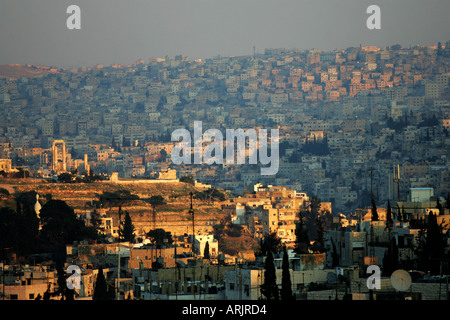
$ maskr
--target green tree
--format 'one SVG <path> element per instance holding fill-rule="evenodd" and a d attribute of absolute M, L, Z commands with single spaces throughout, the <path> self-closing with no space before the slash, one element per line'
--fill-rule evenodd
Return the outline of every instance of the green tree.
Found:
<path fill-rule="evenodd" d="M 132 222 L 132 220 L 128 211 L 125 211 L 125 217 L 123 223 L 122 221 L 121 237 L 122 241 L 134 242 L 135 236 L 134 232 L 135 228 Z"/>
<path fill-rule="evenodd" d="M 377 207 L 374 199 L 372 196 L 371 201 L 371 214 L 372 212 L 371 219 L 373 221 L 379 221 L 379 217 L 377 211 Z"/>
<path fill-rule="evenodd" d="M 445 227 L 444 223 L 438 224 L 436 216 L 432 212 L 428 215 L 427 234 L 427 246 L 429 254 L 429 267 L 430 273 L 436 275 L 440 274 L 440 262 L 444 259 L 445 255 L 445 251 L 447 244 L 446 234 L 444 232 Z"/>
<path fill-rule="evenodd" d="M 8 257 L 7 251 L 15 253 L 19 256 L 25 257 L 34 252 L 38 249 L 39 220 L 34 210 L 34 204 L 36 201 L 36 192 L 31 193 L 24 193 L 16 196 L 16 210 L 6 207 L 0 208 L 0 260 Z"/>
<path fill-rule="evenodd" d="M 18 246 L 20 234 L 19 227 L 20 223 L 19 216 L 12 208 L 4 207 L 0 209 L 0 260 L 6 260 L 9 256 L 10 249 L 14 251 L 20 250 Z"/>
<path fill-rule="evenodd" d="M 427 237 L 427 232 L 426 227 L 427 226 L 423 225 L 422 226 L 419 230 L 418 234 L 416 238 L 416 242 L 417 244 L 414 250 L 417 257 L 417 261 L 419 269 L 424 270 L 428 270 L 428 256 L 426 239 Z"/>
<path fill-rule="evenodd" d="M 282 249 L 281 243 L 281 239 L 278 236 L 276 231 L 274 231 L 264 236 L 264 237 L 260 239 L 259 244 L 260 245 L 259 252 L 256 253 L 256 255 L 260 255 L 264 256 L 268 255 L 268 252 L 277 253 L 279 253 Z"/>
<path fill-rule="evenodd" d="M 160 195 L 154 195 L 156 196 L 151 196 L 149 200 L 148 201 L 154 208 L 160 206 L 164 205 L 165 203 L 165 202 L 164 198 Z"/>
<path fill-rule="evenodd" d="M 48 245 L 63 246 L 74 241 L 79 241 L 85 239 L 85 238 L 96 239 L 96 234 L 94 234 L 90 228 L 87 228 L 81 220 L 77 219 L 73 209 L 67 205 L 63 200 L 50 200 L 44 204 L 40 211 L 40 215 L 42 227 L 40 236 Z"/>
<path fill-rule="evenodd" d="M 273 256 L 271 251 L 268 252 L 265 263 L 264 282 L 261 286 L 261 291 L 262 295 L 264 295 L 267 300 L 279 300 L 279 292 L 278 287 L 276 283 L 276 272 L 274 264 Z"/>
<path fill-rule="evenodd" d="M 16 211 L 17 215 L 15 219 L 20 236 L 16 243 L 15 249 L 18 254 L 26 256 L 33 252 L 37 249 L 39 226 L 39 219 L 34 208 L 38 198 L 35 191 L 17 193 L 15 196 L 16 204 Z"/>
<path fill-rule="evenodd" d="M 308 240 L 317 240 L 317 246 L 320 246 L 321 241 L 320 237 L 321 237 L 320 233 L 323 232 L 324 227 L 323 223 L 331 224 L 332 218 L 331 214 L 327 211 L 328 212 L 322 212 L 321 198 L 315 195 L 313 195 L 307 207 L 302 208 L 300 212 L 302 217 L 302 222 L 306 231 Z"/>
<path fill-rule="evenodd" d="M 316 220 L 317 224 L 317 239 L 314 243 L 314 247 L 316 252 L 324 252 L 324 229 L 323 222 L 321 218 L 317 218 Z"/>
<path fill-rule="evenodd" d="M 23 207 L 21 216 L 19 218 L 20 222 L 20 226 L 21 250 L 24 255 L 28 255 L 34 252 L 38 249 L 39 225 L 39 219 L 33 206 L 29 204 L 23 204 L 22 207 Z"/>
<path fill-rule="evenodd" d="M 304 214 L 301 210 L 299 214 L 300 217 L 299 221 L 296 225 L 295 233 L 296 237 L 294 251 L 295 252 L 299 254 L 304 254 L 308 253 L 308 249 L 310 244 L 309 241 L 309 237 L 303 219 L 304 221 L 303 214 Z"/>
<path fill-rule="evenodd" d="M 58 263 L 56 264 L 57 276 L 58 274 L 57 282 L 58 286 L 56 291 L 52 294 L 55 296 L 55 295 L 59 295 L 61 296 L 61 300 L 74 300 L 74 295 L 75 293 L 73 289 L 69 289 L 67 286 L 67 276 L 64 270 L 62 263 Z"/>
<path fill-rule="evenodd" d="M 114 151 L 118 151 L 118 146 L 115 141 L 114 136 L 112 138 L 111 147 Z"/>
<path fill-rule="evenodd" d="M 165 162 L 167 158 L 167 154 L 166 150 L 162 149 L 161 149 L 159 157 L 160 157 L 160 161 L 163 162 Z"/>
<path fill-rule="evenodd" d="M 58 181 L 61 183 L 71 183 L 72 181 L 72 177 L 74 176 L 70 173 L 60 173 L 62 174 L 58 175 Z"/>
<path fill-rule="evenodd" d="M 188 183 L 192 185 L 195 185 L 195 180 L 193 176 L 191 175 L 188 175 L 181 177 L 179 181 L 182 182 Z"/>
<path fill-rule="evenodd" d="M 148 201 L 151 205 L 153 210 L 152 211 L 153 228 L 157 227 L 156 226 L 156 208 L 160 206 L 165 205 L 165 201 L 163 197 L 161 195 L 157 195 L 155 196 L 151 196 L 149 200 L 148 198 Z"/>
<path fill-rule="evenodd" d="M 388 276 L 390 276 L 393 272 L 399 268 L 399 264 L 398 247 L 395 240 L 396 239 L 391 236 L 390 235 L 390 240 L 388 248 L 385 252 L 383 259 L 383 275 Z"/>
<path fill-rule="evenodd" d="M 292 285 L 290 277 L 289 262 L 287 251 L 285 246 L 283 252 L 282 273 L 282 286 L 280 294 L 281 296 L 281 300 L 293 300 L 294 298 L 292 291 Z"/>
<path fill-rule="evenodd" d="M 106 280 L 103 272 L 103 268 L 101 267 L 100 267 L 98 272 L 97 277 L 94 288 L 93 300 L 110 300 L 109 297 L 108 293 Z"/>
<path fill-rule="evenodd" d="M 99 196 L 99 201 L 102 206 L 109 205 L 110 208 L 115 206 L 119 206 L 123 204 L 134 200 L 138 200 L 140 196 L 133 194 L 128 190 L 122 189 L 124 190 L 120 190 L 112 192 L 102 192 L 104 193 Z"/>
<path fill-rule="evenodd" d="M 173 243 L 173 239 L 171 233 L 172 232 L 168 232 L 163 229 L 159 228 L 152 230 L 150 230 L 147 234 L 153 244 L 158 245 L 162 245 L 167 244 L 169 245 Z"/>
<path fill-rule="evenodd" d="M 100 215 L 96 209 L 94 209 L 91 213 L 91 220 L 90 222 L 92 226 L 95 230 L 99 230 L 101 222 L 101 220 Z"/>
<path fill-rule="evenodd" d="M 338 252 L 335 244 L 332 238 L 331 237 L 332 249 L 332 254 L 331 252 L 332 258 L 332 268 L 339 266 L 339 264 L 340 256 Z"/>
<path fill-rule="evenodd" d="M 428 271 L 433 275 L 437 275 L 440 274 L 441 261 L 445 258 L 445 251 L 447 244 L 446 239 L 446 235 L 443 231 L 445 227 L 444 223 L 438 224 L 436 217 L 431 211 L 428 216 L 428 220 L 419 231 L 417 238 L 416 254 L 418 258 L 419 266 L 423 268 L 423 270 Z"/>
<path fill-rule="evenodd" d="M 309 204 L 310 210 L 311 214 L 312 212 L 313 217 L 317 217 L 319 215 L 321 207 L 321 198 L 315 195 L 314 194 L 311 198 L 310 205 Z"/>
<path fill-rule="evenodd" d="M 442 51 L 442 46 L 441 42 L 438 42 L 436 55 L 439 57 L 440 56 L 442 56 L 443 50 Z"/>
<path fill-rule="evenodd" d="M 10 194 L 8 190 L 4 188 L 0 188 L 0 197 L 8 197 Z"/>
<path fill-rule="evenodd" d="M 439 198 L 437 198 L 436 203 L 436 207 L 438 210 L 438 215 L 443 215 L 444 213 L 444 209 L 440 202 Z"/>
<path fill-rule="evenodd" d="M 125 136 L 125 134 L 122 138 L 122 147 L 129 147 L 131 146 L 130 139 L 127 139 Z"/>
<path fill-rule="evenodd" d="M 210 259 L 210 253 L 209 242 L 207 241 L 204 248 L 203 258 L 206 259 Z"/>
<path fill-rule="evenodd" d="M 202 191 L 195 191 L 194 194 L 194 199 L 208 200 L 209 199 L 217 199 L 218 201 L 222 201 L 226 200 L 226 195 L 222 192 L 215 188 L 210 188 L 210 189 Z"/>
<path fill-rule="evenodd" d="M 386 216 L 386 224 L 388 228 L 391 228 L 393 225 L 392 211 L 390 203 L 390 201 L 388 200 Z"/>

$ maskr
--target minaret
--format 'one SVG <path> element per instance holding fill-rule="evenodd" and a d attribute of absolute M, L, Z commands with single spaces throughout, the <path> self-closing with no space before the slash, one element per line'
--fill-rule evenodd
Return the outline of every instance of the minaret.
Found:
<path fill-rule="evenodd" d="M 41 205 L 39 201 L 39 194 L 36 194 L 36 202 L 34 206 L 34 209 L 36 214 L 38 218 L 39 220 L 40 218 L 40 211 L 42 206 Z M 39 223 L 39 230 L 41 230 L 42 226 L 41 227 L 41 223 Z"/>

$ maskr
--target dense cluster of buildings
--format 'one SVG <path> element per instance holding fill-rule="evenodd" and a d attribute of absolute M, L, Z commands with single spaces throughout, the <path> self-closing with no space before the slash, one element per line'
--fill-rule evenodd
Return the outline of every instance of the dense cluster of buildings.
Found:
<path fill-rule="evenodd" d="M 13 166 L 22 166 L 46 176 L 52 173 L 52 145 L 55 140 L 64 140 L 67 150 L 67 168 L 73 171 L 87 161 L 94 172 L 108 174 L 118 172 L 120 177 L 150 177 L 171 165 L 180 177 L 191 173 L 199 181 L 214 184 L 221 188 L 242 191 L 257 182 L 283 186 L 318 196 L 340 210 L 349 211 L 360 205 L 371 190 L 379 202 L 397 196 L 406 197 L 410 187 L 433 186 L 437 194 L 444 194 L 449 188 L 448 152 L 449 102 L 449 44 L 444 48 L 422 47 L 402 48 L 397 45 L 385 48 L 359 47 L 336 51 L 267 49 L 264 54 L 239 57 L 217 57 L 209 59 L 190 61 L 184 56 L 137 62 L 133 65 L 54 70 L 44 76 L 30 78 L 2 79 L 0 83 L 2 118 L 0 122 L 0 158 L 11 159 Z M 193 129 L 193 121 L 202 121 L 204 129 L 255 128 L 280 128 L 280 165 L 277 175 L 261 176 L 255 165 L 173 165 L 170 158 L 172 148 L 171 133 L 178 128 Z M 394 175 L 393 168 L 398 166 L 400 175 L 398 191 L 393 185 Z"/>
<path fill-rule="evenodd" d="M 126 178 L 174 180 L 188 175 L 205 184 L 235 192 L 248 191 L 243 195 L 221 203 L 221 209 L 230 215 L 232 223 L 244 226 L 257 240 L 274 231 L 288 247 L 293 290 L 298 298 L 315 299 L 341 298 L 346 292 L 363 299 L 368 292 L 364 277 L 368 259 L 381 263 L 388 248 L 386 244 L 394 238 L 405 268 L 413 269 L 419 229 L 411 221 L 426 220 L 430 213 L 438 213 L 438 222 L 450 223 L 448 208 L 438 209 L 437 203 L 444 202 L 450 188 L 450 135 L 450 41 L 445 46 L 401 48 L 398 44 L 383 49 L 363 46 L 334 51 L 269 49 L 262 54 L 238 57 L 215 57 L 210 59 L 190 61 L 184 56 L 137 62 L 129 66 L 117 65 L 55 70 L 43 76 L 0 79 L 0 171 L 8 173 L 21 168 L 32 175 L 51 179 L 66 171 L 103 175 L 113 182 Z M 259 299 L 265 257 L 257 257 L 250 263 L 236 260 L 219 253 L 217 239 L 197 234 L 193 246 L 189 238 L 179 239 L 172 245 L 156 247 L 148 243 L 132 244 L 76 244 L 67 246 L 67 264 L 83 265 L 83 289 L 77 293 L 79 297 L 91 298 L 98 265 L 103 265 L 108 281 L 121 292 L 120 298 L 134 297 L 140 299 Z M 174 165 L 169 158 L 176 142 L 171 141 L 171 133 L 178 128 L 193 130 L 193 121 L 202 121 L 204 129 L 255 128 L 278 128 L 280 133 L 278 174 L 262 176 L 257 164 Z M 292 251 L 299 210 L 309 206 L 313 194 L 321 199 L 320 214 L 333 214 L 331 227 L 324 233 L 324 252 L 296 253 Z M 2 265 L 4 295 L 12 299 L 34 299 L 56 281 L 54 272 L 46 264 L 18 268 Z M 420 293 L 423 299 L 448 299 L 448 289 L 426 275 L 420 275 L 420 281 L 413 284 L 411 292 Z M 372 221 L 368 210 L 372 196 L 379 207 L 380 221 Z M 388 199 L 393 213 L 392 228 L 386 228 L 386 211 Z M 280 284 L 282 253 L 274 257 Z M 202 260 L 206 243 L 210 246 L 211 258 Z M 386 293 L 395 291 L 385 277 L 383 287 Z M 57 144 L 62 144 L 63 151 L 58 153 Z M 322 287 L 322 294 L 312 289 Z M 340 270 L 336 269 L 336 253 Z"/>
<path fill-rule="evenodd" d="M 312 300 L 347 299 L 359 300 L 376 299 L 404 299 L 449 300 L 448 274 L 448 259 L 443 258 L 441 262 L 441 275 L 433 276 L 418 269 L 418 248 L 421 229 L 417 223 L 428 221 L 431 213 L 436 216 L 438 224 L 443 226 L 447 257 L 450 249 L 450 209 L 447 204 L 439 206 L 430 189 L 411 188 L 411 198 L 406 201 L 392 202 L 392 222 L 388 228 L 387 208 L 377 208 L 378 220 L 374 220 L 370 209 L 360 209 L 357 216 L 333 216 L 331 224 L 324 229 L 322 249 L 316 250 L 312 240 L 307 252 L 300 253 L 295 250 L 296 236 L 300 217 L 299 212 L 311 208 L 312 199 L 305 194 L 283 187 L 264 185 L 257 183 L 251 193 L 218 203 L 230 217 L 231 223 L 244 227 L 252 236 L 260 240 L 273 233 L 278 237 L 287 250 L 292 291 L 296 299 Z M 75 299 L 92 299 L 100 267 L 105 275 L 108 287 L 115 293 L 112 297 L 116 299 L 161 300 L 255 300 L 264 299 L 261 289 L 265 276 L 265 254 L 254 252 L 252 256 L 239 254 L 233 257 L 218 250 L 221 239 L 216 239 L 214 235 L 197 232 L 194 236 L 186 234 L 158 244 L 144 236 L 138 243 L 81 241 L 66 245 L 66 268 L 72 265 L 80 267 L 80 287 L 75 290 Z M 1 296 L 8 300 L 24 300 L 43 299 L 46 293 L 55 291 L 58 287 L 58 275 L 53 261 L 36 254 L 35 259 L 42 261 L 31 266 L 18 263 L 2 264 L 2 284 L 0 288 Z M 389 274 L 384 274 L 380 279 L 381 286 L 375 291 L 367 286 L 369 273 L 365 271 L 369 265 L 377 265 L 386 270 L 387 252 L 394 241 L 396 245 L 399 268 L 409 271 L 411 278 L 408 290 L 399 291 L 393 284 Z M 273 255 L 278 287 L 282 287 L 283 251 Z M 320 203 L 317 217 L 325 221 L 331 209 L 331 203 Z"/>

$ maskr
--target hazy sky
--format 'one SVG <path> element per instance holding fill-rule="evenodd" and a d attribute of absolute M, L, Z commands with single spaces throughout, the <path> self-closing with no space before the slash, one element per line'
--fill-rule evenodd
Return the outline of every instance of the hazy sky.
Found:
<path fill-rule="evenodd" d="M 257 52 L 263 53 L 265 48 L 334 49 L 344 49 L 351 46 L 374 45 L 382 47 L 398 43 L 404 46 L 420 44 L 427 46 L 450 40 L 450 0 L 247 0 L 57 0 L 0 0 L 0 64 L 28 63 L 58 66 L 92 66 L 96 64 L 109 65 L 113 63 L 128 64 L 137 60 L 183 54 L 190 59 L 252 54 L 254 45 Z M 367 7 L 374 4 L 381 8 L 381 30 L 370 30 L 366 28 Z M 67 7 L 73 4 L 81 8 L 81 30 L 70 30 L 66 28 Z"/>

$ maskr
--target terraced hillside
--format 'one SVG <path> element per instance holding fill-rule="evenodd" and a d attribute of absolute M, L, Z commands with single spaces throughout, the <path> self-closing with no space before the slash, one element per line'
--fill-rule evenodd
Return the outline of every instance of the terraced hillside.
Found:
<path fill-rule="evenodd" d="M 77 214 L 82 215 L 96 207 L 101 214 L 118 219 L 119 204 L 123 210 L 129 212 L 138 235 L 155 228 L 162 228 L 174 235 L 180 235 L 186 233 L 192 233 L 192 219 L 189 213 L 190 203 L 190 192 L 200 191 L 190 184 L 182 182 L 147 183 L 122 185 L 105 182 L 85 183 L 48 183 L 44 181 L 27 179 L 0 181 L 0 187 L 9 191 L 11 195 L 21 192 L 34 191 L 38 192 L 42 204 L 49 198 L 63 200 L 74 209 Z M 196 232 L 204 232 L 213 230 L 212 226 L 226 217 L 216 202 L 193 199 L 195 227 Z M 106 193 L 115 193 L 123 190 L 127 191 L 137 199 L 119 202 L 100 202 L 101 196 Z M 154 209 L 148 200 L 157 194 L 164 198 L 165 204 Z"/>

